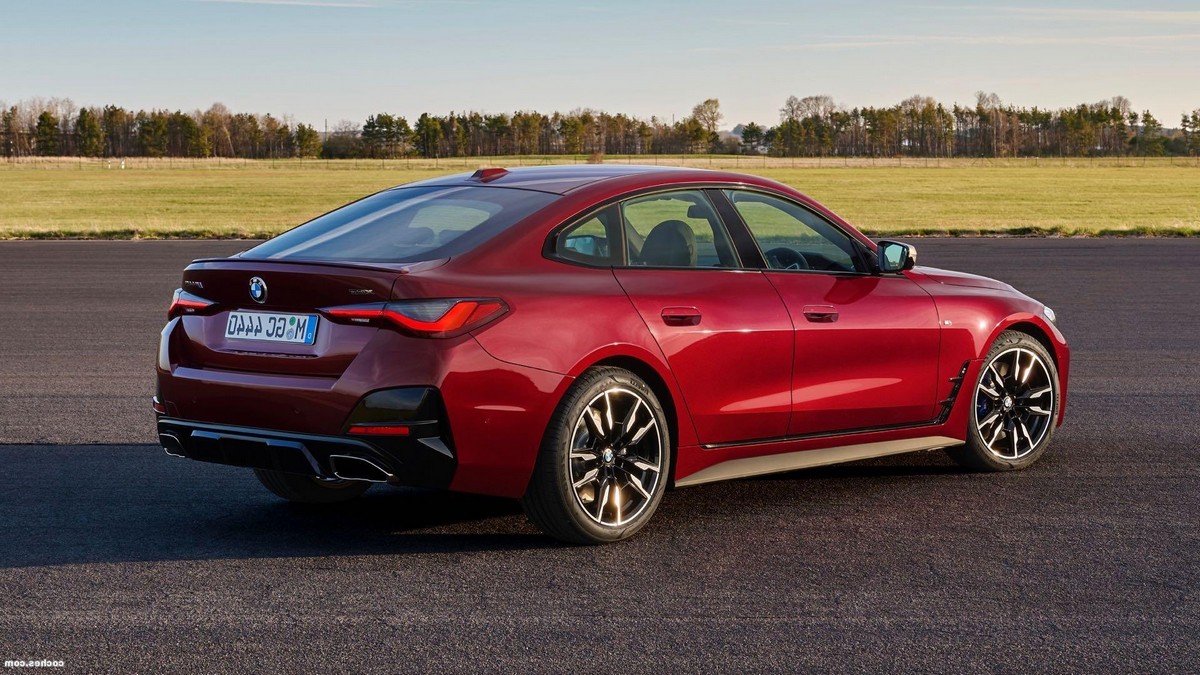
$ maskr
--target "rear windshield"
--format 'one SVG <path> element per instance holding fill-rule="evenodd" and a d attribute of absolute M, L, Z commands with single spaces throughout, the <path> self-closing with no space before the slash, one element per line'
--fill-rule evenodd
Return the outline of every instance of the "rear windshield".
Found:
<path fill-rule="evenodd" d="M 375 194 L 319 217 L 248 250 L 240 257 L 256 259 L 281 259 L 356 262 L 416 262 L 451 257 L 465 252 L 550 203 L 556 195 L 526 190 L 473 186 L 469 187 L 426 187 L 398 188 Z"/>

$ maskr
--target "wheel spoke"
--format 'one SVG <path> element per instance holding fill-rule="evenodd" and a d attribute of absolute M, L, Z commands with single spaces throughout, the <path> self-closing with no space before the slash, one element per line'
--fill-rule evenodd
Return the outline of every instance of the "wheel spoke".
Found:
<path fill-rule="evenodd" d="M 574 489 L 578 490 L 579 488 L 596 479 L 599 474 L 599 468 L 594 468 L 587 471 L 578 481 L 573 484 Z"/>
<path fill-rule="evenodd" d="M 1003 378 L 995 367 L 995 363 L 993 363 L 988 365 L 988 370 L 992 375 L 996 384 L 1003 387 Z"/>
<path fill-rule="evenodd" d="M 999 437 L 1001 432 L 1005 429 L 1003 424 L 997 424 L 995 431 L 992 436 L 990 440 L 986 443 L 989 448 L 994 448 L 994 444 Z"/>
<path fill-rule="evenodd" d="M 627 456 L 621 459 L 640 470 L 658 473 L 660 469 L 657 465 L 645 461 L 639 458 Z"/>
<path fill-rule="evenodd" d="M 651 500 L 651 495 L 645 488 L 639 479 L 629 472 L 625 472 L 628 484 L 646 500 Z"/>
<path fill-rule="evenodd" d="M 996 411 L 979 423 L 979 429 L 981 430 L 990 425 L 994 421 L 1000 417 L 1000 413 Z"/>
<path fill-rule="evenodd" d="M 1047 386 L 1037 390 L 1029 392 L 1026 397 L 1028 399 L 1037 398 L 1050 392 L 1054 390 L 1052 384 L 1051 386 Z"/>
<path fill-rule="evenodd" d="M 593 408 L 589 407 L 584 415 L 584 420 L 588 427 L 589 432 L 598 440 L 603 440 L 606 438 L 599 412 Z"/>
<path fill-rule="evenodd" d="M 573 450 L 569 455 L 569 459 L 578 459 L 591 462 L 599 459 L 599 455 L 594 451 L 587 449 L 581 449 L 577 450 Z"/>
<path fill-rule="evenodd" d="M 988 387 L 981 383 L 979 387 L 979 390 L 988 395 L 991 399 L 996 400 L 1002 398 L 1001 394 L 993 389 Z"/>
<path fill-rule="evenodd" d="M 637 431 L 629 441 L 628 445 L 634 445 L 640 442 L 647 432 L 657 424 L 652 418 L 649 423 Z"/>
<path fill-rule="evenodd" d="M 1031 451 L 1033 449 L 1034 443 L 1030 434 L 1028 428 L 1024 422 L 1020 422 L 1019 427 L 1029 445 Z"/>
<path fill-rule="evenodd" d="M 623 433 L 628 434 L 629 430 L 632 426 L 638 412 L 642 404 L 641 398 L 637 398 L 622 422 L 622 429 Z"/>
<path fill-rule="evenodd" d="M 607 479 L 600 482 L 600 498 L 597 500 L 598 506 L 596 514 L 597 519 L 603 522 L 604 509 L 605 509 L 609 501 L 609 491 L 610 485 Z"/>
<path fill-rule="evenodd" d="M 604 395 L 606 406 L 606 418 L 608 426 L 605 438 L 608 438 L 613 432 L 615 427 L 612 403 L 610 395 L 610 392 L 606 391 Z"/>
<path fill-rule="evenodd" d="M 1012 428 L 1006 428 L 1006 432 L 1010 438 L 1012 451 L 1014 460 L 1019 456 L 1018 443 L 1018 437 L 1016 432 L 1015 423 L 1011 425 Z"/>
<path fill-rule="evenodd" d="M 615 508 L 616 516 L 616 522 L 619 523 L 622 521 L 622 503 L 619 483 L 613 479 L 612 484 L 613 498 L 612 500 Z"/>
<path fill-rule="evenodd" d="M 1039 416 L 1050 416 L 1051 412 L 1045 409 L 1038 406 L 1030 406 L 1027 410 L 1032 414 Z"/>

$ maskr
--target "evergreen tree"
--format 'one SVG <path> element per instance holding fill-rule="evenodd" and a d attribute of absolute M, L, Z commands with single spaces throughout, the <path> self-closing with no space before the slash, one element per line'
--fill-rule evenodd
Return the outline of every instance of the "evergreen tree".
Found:
<path fill-rule="evenodd" d="M 136 114 L 135 121 L 137 143 L 141 155 L 151 157 L 162 157 L 167 156 L 169 139 L 168 117 L 166 111 L 152 111 L 148 113 L 141 111 Z"/>
<path fill-rule="evenodd" d="M 426 113 L 421 114 L 413 131 L 414 142 L 419 153 L 424 157 L 431 158 L 439 156 L 439 145 L 443 135 L 443 130 L 437 119 Z"/>
<path fill-rule="evenodd" d="M 1139 154 L 1146 156 L 1161 156 L 1165 154 L 1166 140 L 1162 135 L 1162 126 L 1148 110 L 1143 112 L 1141 118 L 1142 130 L 1135 138 Z"/>
<path fill-rule="evenodd" d="M 764 132 L 762 127 L 756 123 L 751 122 L 742 127 L 742 143 L 749 148 L 752 152 L 756 152 L 759 146 L 763 142 Z"/>
<path fill-rule="evenodd" d="M 17 109 L 14 105 L 13 107 L 4 111 L 0 118 L 0 151 L 7 157 L 13 157 L 18 155 L 18 138 Z"/>
<path fill-rule="evenodd" d="M 51 156 L 56 154 L 59 146 L 59 126 L 57 118 L 50 111 L 43 111 L 37 118 L 34 137 L 37 154 L 43 156 Z"/>
<path fill-rule="evenodd" d="M 1200 156 L 1200 108 L 1188 115 L 1184 115 L 1182 126 L 1184 130 L 1185 146 L 1186 152 L 1191 155 L 1196 155 Z"/>
<path fill-rule="evenodd" d="M 299 157 L 304 158 L 314 158 L 320 156 L 322 149 L 322 145 L 320 137 L 317 131 L 310 126 L 302 124 L 296 126 L 294 143 Z"/>
<path fill-rule="evenodd" d="M 99 119 L 90 108 L 81 108 L 76 121 L 75 129 L 77 136 L 77 146 L 79 155 L 87 157 L 101 157 L 104 151 L 104 136 Z"/>

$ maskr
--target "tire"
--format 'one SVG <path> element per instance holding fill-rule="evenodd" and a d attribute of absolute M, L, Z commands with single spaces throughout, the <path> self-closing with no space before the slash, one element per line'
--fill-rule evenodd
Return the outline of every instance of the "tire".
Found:
<path fill-rule="evenodd" d="M 976 471 L 1006 471 L 1024 469 L 1037 461 L 1046 450 L 1055 432 L 1061 401 L 1061 387 L 1054 360 L 1044 346 L 1029 334 L 1007 330 L 999 336 L 988 352 L 972 389 L 966 444 L 950 449 L 950 455 L 960 464 Z"/>
<path fill-rule="evenodd" d="M 529 519 L 551 537 L 572 544 L 595 544 L 613 542 L 628 538 L 645 526 L 660 503 L 671 474 L 671 441 L 665 412 L 652 390 L 635 374 L 615 367 L 596 367 L 581 375 L 563 397 L 549 423 L 528 489 L 521 502 Z"/>
<path fill-rule="evenodd" d="M 326 480 L 311 476 L 255 468 L 254 472 L 260 482 L 273 493 L 282 498 L 295 503 L 316 504 L 329 504 L 346 502 L 358 498 L 370 488 L 370 483 L 361 481 L 339 480 Z"/>

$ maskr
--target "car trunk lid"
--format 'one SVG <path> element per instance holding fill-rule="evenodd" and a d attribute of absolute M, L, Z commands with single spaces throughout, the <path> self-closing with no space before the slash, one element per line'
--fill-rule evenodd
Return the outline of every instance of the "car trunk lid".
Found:
<path fill-rule="evenodd" d="M 184 271 L 182 291 L 212 303 L 211 310 L 183 315 L 184 331 L 182 356 L 186 365 L 199 368 L 328 377 L 339 377 L 379 329 L 375 326 L 336 323 L 318 313 L 324 308 L 389 300 L 397 279 L 416 270 L 428 268 L 438 262 L 403 265 L 358 265 L 231 258 L 196 261 Z M 315 322 L 310 345 L 297 336 L 297 341 L 270 341 L 261 330 L 236 335 L 228 330 L 232 313 L 236 321 L 273 322 L 273 316 L 296 327 Z"/>

